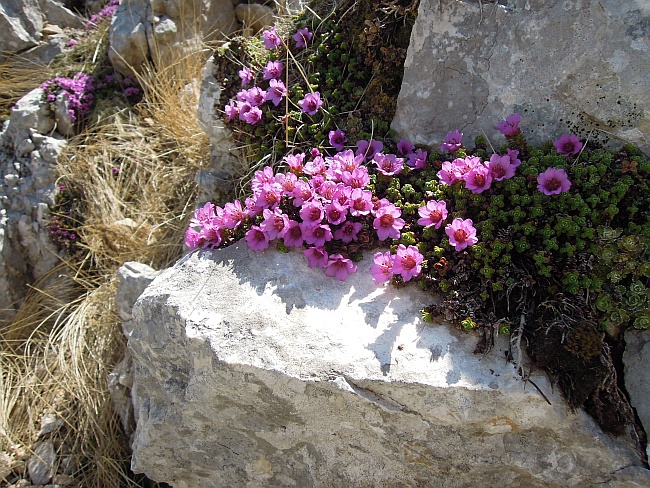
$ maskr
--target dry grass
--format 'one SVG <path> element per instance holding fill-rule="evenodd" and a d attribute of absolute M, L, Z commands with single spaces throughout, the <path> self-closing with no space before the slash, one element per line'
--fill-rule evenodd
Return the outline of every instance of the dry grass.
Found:
<path fill-rule="evenodd" d="M 82 196 L 82 213 L 85 219 L 78 230 L 83 244 L 80 253 L 61 265 L 33 288 L 12 323 L 0 327 L 0 449 L 10 454 L 16 462 L 28 456 L 36 440 L 43 413 L 55 413 L 66 422 L 52 437 L 59 453 L 74 457 L 78 463 L 75 478 L 79 486 L 142 486 L 129 472 L 131 452 L 108 394 L 108 374 L 125 353 L 125 342 L 113 300 L 117 284 L 115 272 L 126 261 L 136 260 L 159 268 L 169 265 L 180 256 L 188 214 L 193 208 L 195 190 L 193 181 L 195 172 L 206 165 L 209 154 L 207 141 L 197 124 L 196 109 L 198 90 L 184 89 L 186 85 L 198 84 L 204 56 L 198 53 L 174 61 L 160 71 L 148 70 L 141 78 L 147 96 L 137 111 L 126 109 L 104 111 L 87 131 L 74 139 L 59 165 L 61 181 L 73 183 Z M 115 177 L 113 167 L 120 172 Z"/>

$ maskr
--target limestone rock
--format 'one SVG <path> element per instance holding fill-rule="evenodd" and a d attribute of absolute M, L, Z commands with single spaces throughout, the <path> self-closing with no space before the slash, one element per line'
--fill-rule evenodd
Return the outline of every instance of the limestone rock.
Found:
<path fill-rule="evenodd" d="M 69 28 L 84 29 L 86 23 L 81 17 L 70 10 L 59 0 L 38 0 L 40 8 L 48 22 L 62 28 Z"/>
<path fill-rule="evenodd" d="M 45 104 L 41 102 L 44 91 L 40 88 L 36 88 L 24 96 L 15 104 L 10 116 L 8 125 L 0 136 L 0 144 L 13 149 L 17 149 L 20 143 L 31 136 L 32 130 L 41 134 L 49 134 L 54 128 L 55 123 L 53 115 Z"/>
<path fill-rule="evenodd" d="M 591 140 L 610 141 L 617 149 L 624 142 L 633 143 L 650 155 L 650 78 L 647 73 L 650 62 L 650 3 L 644 0 L 568 0 L 564 1 L 524 0 L 494 2 L 422 0 L 420 4 L 407 55 L 402 86 L 392 127 L 401 135 L 423 145 L 439 144 L 444 141 L 445 134 L 457 128 L 464 132 L 466 145 L 471 146 L 475 137 L 484 131 L 493 144 L 500 145 L 504 139 L 493 127 L 511 113 L 522 114 L 521 126 L 530 142 L 538 143 L 557 138 L 563 133 L 576 132 L 585 141 L 590 134 Z"/>
<path fill-rule="evenodd" d="M 158 67 L 164 63 L 178 58 L 179 54 L 200 50 L 204 41 L 211 41 L 224 38 L 232 34 L 237 27 L 232 0 L 182 0 L 165 2 L 157 0 L 124 0 L 118 8 L 112 20 L 109 44 L 109 58 L 116 71 L 126 75 L 140 71 L 149 58 Z"/>
<path fill-rule="evenodd" d="M 133 329 L 128 342 L 135 368 L 133 396 L 139 405 L 137 427 L 133 442 L 132 470 L 177 487 L 265 486 L 369 487 L 382 486 L 519 486 L 523 487 L 634 486 L 615 477 L 620 469 L 639 466 L 638 479 L 650 480 L 630 445 L 603 433 L 584 412 L 572 413 L 544 376 L 534 373 L 531 378 L 549 399 L 550 406 L 532 385 L 519 381 L 504 356 L 508 340 L 499 336 L 491 354 L 473 355 L 478 337 L 443 324 L 423 324 L 418 311 L 434 299 L 413 286 L 400 288 L 374 285 L 368 272 L 373 253 L 365 253 L 358 272 L 343 282 L 325 277 L 320 269 L 308 268 L 304 256 L 299 251 L 254 253 L 241 241 L 225 250 L 194 252 L 157 276 L 133 307 Z"/>
<path fill-rule="evenodd" d="M 233 177 L 243 171 L 238 153 L 234 146 L 231 130 L 225 126 L 223 119 L 219 114 L 222 109 L 219 105 L 222 88 L 214 74 L 215 67 L 214 58 L 210 57 L 207 61 L 202 73 L 197 117 L 199 125 L 210 141 L 211 151 L 210 169 L 206 170 L 200 170 L 196 175 L 195 180 L 201 192 L 198 199 L 200 203 L 211 199 L 219 191 L 226 191 L 231 187 L 230 182 Z"/>
<path fill-rule="evenodd" d="M 3 0 L 0 4 L 0 31 L 2 34 L 0 37 L 0 62 L 6 61 L 6 54 L 17 53 L 34 46 L 37 45 L 41 38 L 41 31 L 43 27 L 43 17 L 38 4 L 38 0 Z"/>
<path fill-rule="evenodd" d="M 55 113 L 56 131 L 65 136 L 73 136 L 76 132 L 75 123 L 69 112 L 70 107 L 68 100 L 68 94 L 65 90 L 61 90 L 57 95 L 54 103 L 55 107 Z"/>
<path fill-rule="evenodd" d="M 29 476 L 32 483 L 36 485 L 42 485 L 47 483 L 52 477 L 56 456 L 53 444 L 49 440 L 38 444 L 34 450 L 34 453 L 29 460 L 28 467 Z"/>
<path fill-rule="evenodd" d="M 120 317 L 124 320 L 130 320 L 132 317 L 132 309 L 137 299 L 151 282 L 160 272 L 155 270 L 148 265 L 137 262 L 127 262 L 117 270 L 119 283 L 115 298 L 116 307 Z"/>
<path fill-rule="evenodd" d="M 268 27 L 274 25 L 274 12 L 272 8 L 267 6 L 254 3 L 250 4 L 242 3 L 235 7 L 235 13 L 238 21 L 242 23 L 245 26 L 253 30 L 253 35 Z"/>
<path fill-rule="evenodd" d="M 641 330 L 628 329 L 625 334 L 626 347 L 623 356 L 625 385 L 632 405 L 636 410 L 640 420 L 644 427 L 646 433 L 650 433 L 650 378 L 648 378 L 648 368 L 650 365 L 650 330 Z M 650 456 L 650 444 L 646 450 Z"/>

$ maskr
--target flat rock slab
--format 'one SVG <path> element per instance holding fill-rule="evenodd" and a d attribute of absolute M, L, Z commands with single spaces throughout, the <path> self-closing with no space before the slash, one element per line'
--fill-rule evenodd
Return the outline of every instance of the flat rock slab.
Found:
<path fill-rule="evenodd" d="M 373 254 L 367 252 L 356 273 L 343 282 L 326 277 L 320 269 L 310 269 L 300 251 L 254 253 L 242 242 L 223 250 L 193 253 L 160 274 L 143 293 L 133 309 L 133 328 L 128 344 L 136 367 L 133 391 L 138 421 L 133 444 L 132 470 L 176 487 L 275 486 L 315 487 L 490 486 L 530 487 L 583 486 L 638 487 L 635 480 L 650 481 L 638 458 L 625 442 L 605 435 L 584 412 L 572 413 L 542 375 L 531 376 L 551 402 L 550 406 L 532 385 L 516 379 L 512 365 L 505 361 L 506 338 L 498 338 L 494 349 L 486 356 L 473 354 L 478 335 L 457 330 L 445 324 L 423 324 L 418 311 L 433 300 L 414 286 L 397 289 L 389 285 L 375 286 L 368 272 Z"/>

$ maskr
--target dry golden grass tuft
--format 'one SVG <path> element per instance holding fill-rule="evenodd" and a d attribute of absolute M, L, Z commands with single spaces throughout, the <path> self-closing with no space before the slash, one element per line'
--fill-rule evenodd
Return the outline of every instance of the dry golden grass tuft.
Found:
<path fill-rule="evenodd" d="M 45 413 L 53 413 L 64 420 L 64 425 L 51 435 L 60 455 L 76 460 L 75 479 L 78 486 L 143 486 L 130 472 L 130 450 L 108 392 L 108 374 L 125 353 L 125 342 L 113 300 L 117 285 L 116 270 L 126 261 L 136 260 L 158 268 L 170 265 L 182 254 L 183 237 L 196 194 L 194 176 L 197 170 L 207 165 L 209 154 L 207 138 L 199 128 L 196 113 L 199 80 L 204 56 L 201 52 L 185 55 L 157 71 L 149 68 L 140 78 L 146 97 L 136 110 L 127 108 L 107 109 L 94 119 L 94 124 L 72 141 L 58 168 L 61 183 L 73 184 L 80 197 L 79 209 L 84 218 L 78 229 L 82 244 L 78 254 L 66 261 L 33 287 L 12 323 L 0 324 L 0 449 L 11 455 L 15 467 L 19 467 L 36 442 L 41 420 Z"/>

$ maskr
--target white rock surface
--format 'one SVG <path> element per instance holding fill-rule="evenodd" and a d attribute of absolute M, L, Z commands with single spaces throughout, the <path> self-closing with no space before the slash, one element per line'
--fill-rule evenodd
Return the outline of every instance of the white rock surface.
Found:
<path fill-rule="evenodd" d="M 549 406 L 536 389 L 514 377 L 512 365 L 504 361 L 505 338 L 498 339 L 494 350 L 486 356 L 473 355 L 477 337 L 442 324 L 422 324 L 418 310 L 433 299 L 414 287 L 374 286 L 368 272 L 373 256 L 367 253 L 357 273 L 344 282 L 325 277 L 321 270 L 307 268 L 305 259 L 300 252 L 253 252 L 243 242 L 214 252 L 195 252 L 163 272 L 146 289 L 134 307 L 133 329 L 127 342 L 135 363 L 133 398 L 139 406 L 132 461 L 133 470 L 178 488 L 238 486 L 264 487 L 287 486 L 342 487 L 411 486 L 452 487 L 485 486 L 552 487 L 583 486 L 633 487 L 650 480 L 630 446 L 604 434 L 584 412 L 572 413 L 542 374 L 531 377 L 553 404 Z"/>
<path fill-rule="evenodd" d="M 0 3 L 0 34 L 0 62 L 6 61 L 6 55 L 16 53 L 37 45 L 42 37 L 41 31 L 43 28 L 43 16 L 37 0 L 3 0 Z"/>
<path fill-rule="evenodd" d="M 121 319 L 127 321 L 132 319 L 132 309 L 137 299 L 151 282 L 160 272 L 143 263 L 135 262 L 127 262 L 119 268 L 117 272 L 119 283 L 115 298 L 116 307 Z"/>
<path fill-rule="evenodd" d="M 458 127 L 465 135 L 465 142 L 471 147 L 476 136 L 484 132 L 495 145 L 500 145 L 504 139 L 493 127 L 511 113 L 522 114 L 521 126 L 530 142 L 538 143 L 557 138 L 564 132 L 578 132 L 584 141 L 591 132 L 591 138 L 605 141 L 608 137 L 617 149 L 624 142 L 634 143 L 648 155 L 650 151 L 650 7 L 648 0 L 555 0 L 513 0 L 494 2 L 421 0 L 407 55 L 403 81 L 392 126 L 400 135 L 424 145 L 440 144 L 447 133 Z"/>
<path fill-rule="evenodd" d="M 83 18 L 70 10 L 59 0 L 38 0 L 38 3 L 43 14 L 46 19 L 50 23 L 63 28 L 68 28 L 85 29 L 86 23 Z"/>

